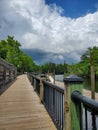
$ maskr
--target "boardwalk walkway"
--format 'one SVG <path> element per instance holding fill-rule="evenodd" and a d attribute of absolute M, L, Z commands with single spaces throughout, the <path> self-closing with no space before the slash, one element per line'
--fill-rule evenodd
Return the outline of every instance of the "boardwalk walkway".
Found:
<path fill-rule="evenodd" d="M 29 81 L 28 80 L 26 75 L 20 75 L 22 76 L 18 76 L 16 81 L 0 96 L 0 130 L 56 130 L 56 129 L 52 121 L 44 107 L 40 102 L 39 98 L 35 92 L 34 91 Z"/>

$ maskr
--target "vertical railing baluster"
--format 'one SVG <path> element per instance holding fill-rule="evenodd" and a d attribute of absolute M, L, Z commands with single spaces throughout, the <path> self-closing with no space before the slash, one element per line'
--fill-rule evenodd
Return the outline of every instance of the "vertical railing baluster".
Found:
<path fill-rule="evenodd" d="M 49 107 L 49 88 L 47 86 L 47 92 L 48 104 L 48 109 Z"/>
<path fill-rule="evenodd" d="M 63 99 L 62 101 L 63 103 L 63 108 L 62 109 L 63 113 L 62 111 L 63 115 L 63 119 L 62 124 L 63 122 L 62 126 L 64 127 L 64 110 L 65 112 L 64 107 L 64 94 L 62 95 Z"/>
<path fill-rule="evenodd" d="M 53 92 L 54 92 L 52 87 L 52 112 L 54 115 L 53 106 L 54 108 L 53 99 Z"/>
<path fill-rule="evenodd" d="M 60 126 L 62 130 L 62 93 L 60 93 Z"/>
<path fill-rule="evenodd" d="M 56 118 L 58 123 L 58 105 L 57 107 L 58 95 L 56 90 Z"/>
<path fill-rule="evenodd" d="M 50 88 L 46 87 L 48 88 L 48 97 L 47 95 L 48 99 L 48 110 L 50 106 L 49 105 L 49 100 Z"/>
<path fill-rule="evenodd" d="M 44 104 L 45 103 L 46 106 L 47 104 L 46 96 L 47 92 L 46 89 L 46 85 L 44 83 L 44 90 L 45 100 Z"/>
<path fill-rule="evenodd" d="M 87 117 L 87 109 L 85 105 L 84 109 L 85 107 L 85 130 L 88 130 L 88 126 Z"/>
<path fill-rule="evenodd" d="M 57 123 L 58 121 L 58 90 L 57 93 L 57 103 L 56 101 L 57 105 Z"/>
<path fill-rule="evenodd" d="M 79 104 L 79 110 L 80 122 L 80 130 L 83 130 L 83 123 L 82 116 L 83 112 L 82 107 L 80 102 Z"/>
<path fill-rule="evenodd" d="M 55 99 L 54 97 L 55 101 L 54 99 L 55 103 L 55 113 L 54 111 L 55 115 L 55 121 L 56 119 L 56 90 L 54 90 L 55 92 Z"/>
<path fill-rule="evenodd" d="M 94 113 L 93 112 L 92 110 L 92 130 L 97 130 L 96 125 L 96 118 Z"/>
<path fill-rule="evenodd" d="M 60 99 L 59 106 L 59 111 L 60 109 L 59 114 L 59 124 L 61 128 L 61 91 L 60 94 L 59 101 Z"/>
<path fill-rule="evenodd" d="M 52 114 L 52 107 L 53 103 L 52 94 L 52 87 L 51 90 L 51 96 L 50 105 L 51 107 L 50 108 Z"/>
<path fill-rule="evenodd" d="M 62 103 L 61 98 L 62 93 L 60 93 L 60 126 L 61 128 L 62 117 L 61 113 L 62 114 L 61 110 L 62 112 L 62 106 L 61 101 Z"/>
<path fill-rule="evenodd" d="M 60 124 L 60 106 L 61 108 L 60 103 L 60 92 L 58 92 L 59 96 L 59 100 L 58 98 L 59 102 L 58 101 L 59 108 L 59 126 Z"/>
<path fill-rule="evenodd" d="M 61 108 L 60 103 L 60 92 L 59 95 L 59 126 L 60 124 L 60 106 Z"/>
<path fill-rule="evenodd" d="M 50 100 L 49 104 L 50 108 L 50 112 L 52 112 L 52 96 L 51 87 L 50 89 L 50 93 L 49 97 L 50 95 Z"/>
<path fill-rule="evenodd" d="M 51 88 L 49 88 L 49 109 L 51 112 L 51 104 L 50 106 L 51 102 Z"/>
<path fill-rule="evenodd" d="M 57 120 L 57 92 L 55 90 L 55 106 L 56 118 L 56 122 Z"/>
<path fill-rule="evenodd" d="M 46 87 L 47 89 L 46 88 L 47 92 L 47 96 L 46 94 L 47 99 L 46 97 L 47 100 L 46 99 L 47 102 L 47 107 L 48 107 L 48 93 L 49 95 L 48 91 L 48 87 Z"/>
<path fill-rule="evenodd" d="M 55 118 L 55 89 L 53 87 L 53 112 Z"/>
<path fill-rule="evenodd" d="M 58 108 L 58 125 L 59 123 L 59 92 L 57 90 L 58 96 L 58 102 L 57 100 Z"/>
<path fill-rule="evenodd" d="M 47 106 L 46 94 L 47 96 L 46 85 L 44 85 L 44 89 L 45 99 L 45 103 Z"/>
<path fill-rule="evenodd" d="M 57 108 L 56 112 L 57 118 L 57 123 L 58 121 L 58 106 L 57 101 L 58 103 L 58 94 L 56 90 L 56 108 Z"/>
<path fill-rule="evenodd" d="M 47 88 L 45 84 L 45 104 L 47 107 Z"/>
<path fill-rule="evenodd" d="M 63 130 L 63 115 L 64 117 L 63 110 L 63 97 L 62 99 L 63 95 L 62 93 L 61 95 L 61 105 L 62 103 L 61 108 L 61 126 L 62 130 Z"/>

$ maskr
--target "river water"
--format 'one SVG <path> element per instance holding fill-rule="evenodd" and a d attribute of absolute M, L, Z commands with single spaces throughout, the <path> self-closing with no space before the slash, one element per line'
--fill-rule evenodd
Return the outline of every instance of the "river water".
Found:
<path fill-rule="evenodd" d="M 83 89 L 84 88 L 88 90 L 91 90 L 90 79 L 84 79 L 83 85 Z M 58 81 L 63 82 L 64 76 L 65 75 L 55 75 L 55 80 Z M 98 80 L 96 80 L 95 83 L 95 90 L 98 94 Z"/>

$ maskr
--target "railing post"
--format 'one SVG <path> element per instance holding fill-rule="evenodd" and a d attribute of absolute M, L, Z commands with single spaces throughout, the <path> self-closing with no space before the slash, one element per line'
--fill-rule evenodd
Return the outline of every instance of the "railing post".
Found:
<path fill-rule="evenodd" d="M 55 70 L 54 68 L 53 75 L 54 83 L 55 85 Z"/>
<path fill-rule="evenodd" d="M 6 67 L 4 66 L 3 78 L 4 80 L 3 85 L 5 85 L 6 81 Z"/>
<path fill-rule="evenodd" d="M 82 85 L 83 79 L 77 76 L 73 75 L 70 76 L 65 78 L 64 79 L 65 88 L 64 91 L 64 100 L 65 98 L 64 103 L 64 130 L 82 130 L 82 116 L 81 118 L 82 114 L 81 104 L 79 104 L 76 106 L 74 102 L 71 100 L 71 96 L 72 92 L 76 90 L 82 93 Z"/>
<path fill-rule="evenodd" d="M 29 79 L 32 85 L 32 76 L 34 75 L 30 74 L 29 75 Z"/>
<path fill-rule="evenodd" d="M 91 69 L 91 98 L 94 99 L 95 99 L 95 74 L 94 61 L 94 55 L 92 51 L 90 55 L 90 61 L 91 59 L 90 63 L 91 61 L 90 65 Z"/>
<path fill-rule="evenodd" d="M 40 75 L 40 102 L 44 101 L 43 100 L 43 98 L 44 90 L 42 80 L 46 79 L 45 75 Z"/>
<path fill-rule="evenodd" d="M 33 76 L 34 75 L 30 74 L 30 81 L 32 85 L 32 80 Z"/>
<path fill-rule="evenodd" d="M 36 91 L 36 78 L 34 76 L 34 91 Z"/>
<path fill-rule="evenodd" d="M 11 70 L 9 70 L 9 80 L 13 80 L 11 78 Z"/>

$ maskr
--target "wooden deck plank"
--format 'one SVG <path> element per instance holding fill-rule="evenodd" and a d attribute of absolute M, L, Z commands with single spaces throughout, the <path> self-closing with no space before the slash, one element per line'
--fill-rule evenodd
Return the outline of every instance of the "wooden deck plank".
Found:
<path fill-rule="evenodd" d="M 55 126 L 52 121 L 43 105 L 40 102 L 39 98 L 35 92 L 34 91 L 29 81 L 28 80 L 26 75 L 20 75 L 22 76 L 18 76 L 16 81 L 0 96 L 0 130 L 57 130 Z"/>

